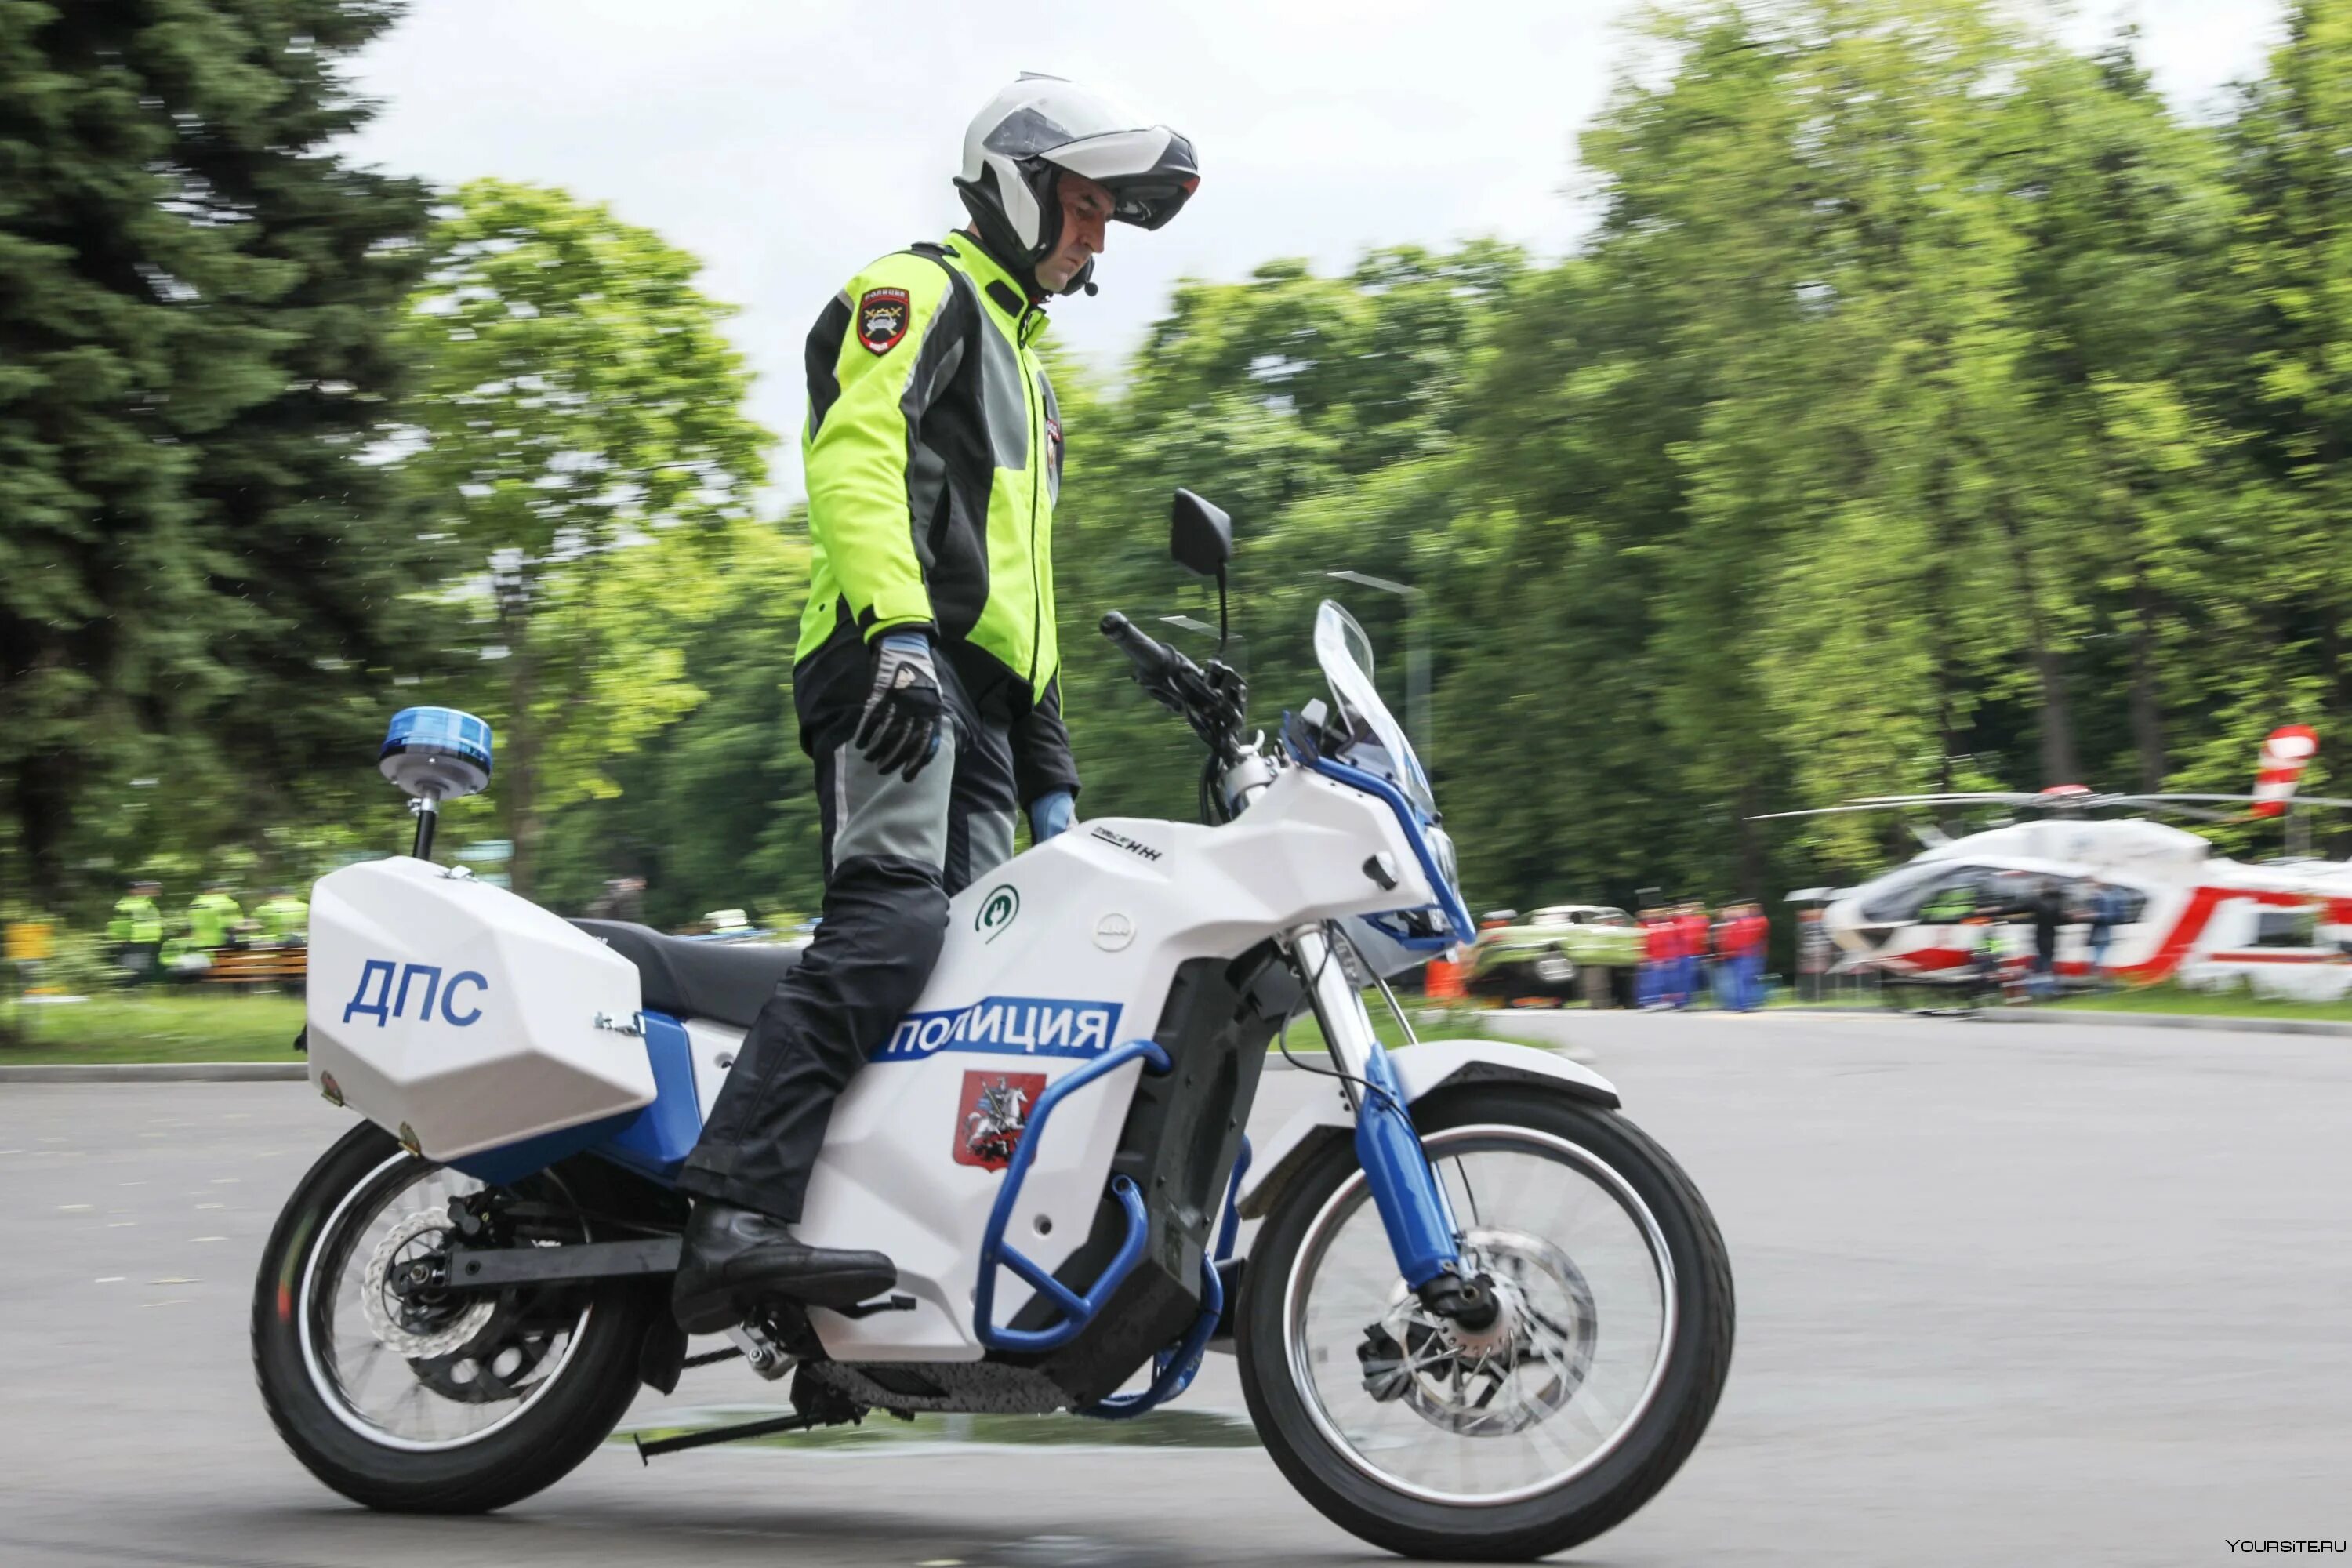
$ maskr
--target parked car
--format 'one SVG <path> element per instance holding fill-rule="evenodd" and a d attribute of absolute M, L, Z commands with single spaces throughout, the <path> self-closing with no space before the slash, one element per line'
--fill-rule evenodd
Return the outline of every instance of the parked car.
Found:
<path fill-rule="evenodd" d="M 1467 987 L 1471 994 L 1508 1003 L 1529 998 L 1567 1000 L 1582 994 L 1581 972 L 1590 967 L 1605 971 L 1612 1002 L 1622 1007 L 1634 1004 L 1636 973 L 1642 957 L 1643 935 L 1634 919 L 1621 908 L 1589 904 L 1563 904 L 1538 909 L 1522 918 L 1514 911 L 1496 911 L 1487 917 L 1471 950 Z"/>

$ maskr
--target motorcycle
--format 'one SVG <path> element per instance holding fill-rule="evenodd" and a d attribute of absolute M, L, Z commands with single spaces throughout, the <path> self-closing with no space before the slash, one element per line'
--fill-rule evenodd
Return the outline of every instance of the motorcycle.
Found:
<path fill-rule="evenodd" d="M 1591 1539 L 1643 1507 L 1696 1448 L 1728 1373 L 1735 1306 L 1725 1245 L 1699 1193 L 1597 1073 L 1556 1055 L 1502 1042 L 1445 1039 L 1384 1050 L 1365 1000 L 1374 991 L 1412 1038 L 1382 974 L 1474 934 L 1426 773 L 1374 687 L 1370 640 L 1342 606 L 1322 604 L 1313 643 L 1330 692 L 1285 717 L 1277 744 L 1246 728 L 1246 684 L 1221 659 L 1199 666 L 1112 613 L 1101 624 L 1143 688 L 1204 742 L 1201 824 L 1097 817 L 1029 849 L 952 899 L 944 952 L 920 999 L 845 1091 L 833 1115 L 798 1232 L 815 1246 L 881 1249 L 898 1267 L 891 1292 L 842 1310 L 765 1302 L 700 1355 L 667 1311 L 688 1205 L 673 1184 L 754 1017 L 798 952 L 674 939 L 624 922 L 566 920 L 430 857 L 440 803 L 488 786 L 492 737 L 478 719 L 429 708 L 396 716 L 379 763 L 419 814 L 413 853 L 337 869 L 313 889 L 307 1043 L 314 1087 L 364 1118 L 301 1178 L 267 1244 L 252 1310 L 253 1352 L 267 1410 L 295 1456 L 330 1488 L 379 1510 L 464 1514 L 509 1505 L 561 1479 L 612 1434 L 642 1384 L 668 1394 L 686 1366 L 740 1359 L 760 1378 L 790 1380 L 790 1415 L 640 1443 L 644 1455 L 804 1427 L 930 1412 L 1053 1413 L 1129 1420 L 1182 1394 L 1211 1350 L 1235 1354 L 1251 1421 L 1283 1475 L 1330 1520 L 1380 1548 L 1418 1557 L 1531 1560 Z M 1331 1084 L 1253 1151 L 1244 1133 L 1270 1048 L 1303 1008 L 1322 1029 Z M 1174 557 L 1225 589 L 1230 520 L 1180 489 L 1171 534 Z M 1263 1221 L 1246 1257 L 1234 1256 L 1241 1219 Z"/>

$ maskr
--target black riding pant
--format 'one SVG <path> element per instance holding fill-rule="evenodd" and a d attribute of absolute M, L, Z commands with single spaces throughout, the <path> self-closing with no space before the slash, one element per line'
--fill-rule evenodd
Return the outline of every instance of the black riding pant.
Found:
<path fill-rule="evenodd" d="M 795 682 L 804 744 L 814 758 L 827 877 L 822 920 L 802 963 L 785 976 L 752 1026 L 679 1183 L 688 1192 L 797 1222 L 834 1104 L 848 1082 L 916 1001 L 941 952 L 949 897 L 1012 856 L 1017 804 L 1008 723 L 977 710 L 946 658 L 937 664 L 949 720 L 935 757 L 912 783 L 875 771 L 852 743 L 866 691 L 849 680 Z"/>

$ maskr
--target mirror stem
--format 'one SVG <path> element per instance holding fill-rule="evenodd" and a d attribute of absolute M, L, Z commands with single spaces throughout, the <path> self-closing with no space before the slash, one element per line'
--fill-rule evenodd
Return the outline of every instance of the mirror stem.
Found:
<path fill-rule="evenodd" d="M 1227 574 L 1224 566 L 1221 563 L 1215 575 L 1219 590 L 1220 610 L 1218 657 L 1223 659 L 1229 638 L 1229 621 L 1227 597 Z"/>

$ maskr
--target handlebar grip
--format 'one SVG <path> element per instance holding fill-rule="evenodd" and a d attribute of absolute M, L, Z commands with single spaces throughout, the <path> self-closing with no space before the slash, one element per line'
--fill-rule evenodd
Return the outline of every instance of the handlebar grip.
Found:
<path fill-rule="evenodd" d="M 1135 667 L 1139 677 L 1150 679 L 1165 677 L 1181 663 L 1180 657 L 1171 648 L 1137 627 L 1120 613 L 1113 611 L 1106 614 L 1100 623 L 1100 631 L 1124 652 Z"/>

